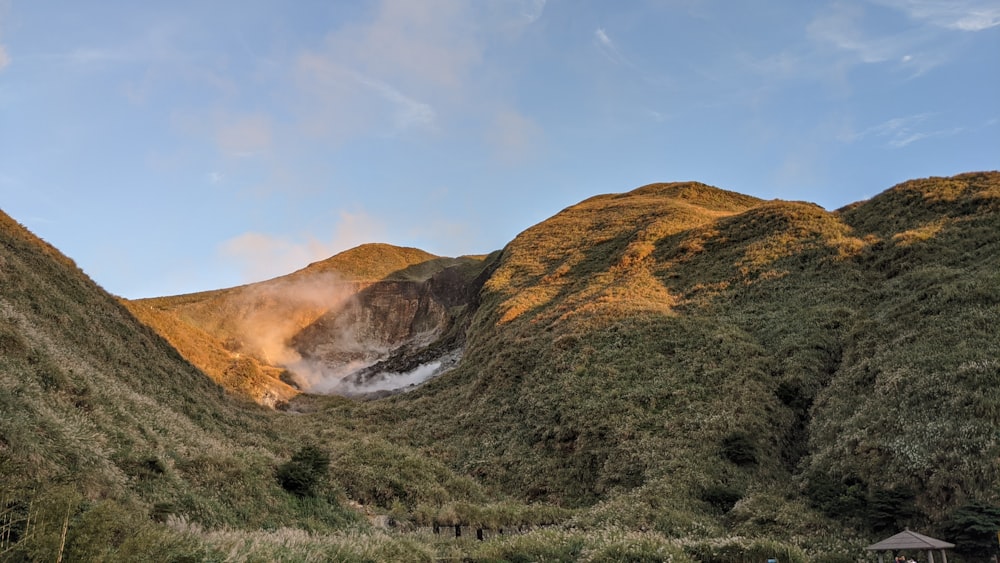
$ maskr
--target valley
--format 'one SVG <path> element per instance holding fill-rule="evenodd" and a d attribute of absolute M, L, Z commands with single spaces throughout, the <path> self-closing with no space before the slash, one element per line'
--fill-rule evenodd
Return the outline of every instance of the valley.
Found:
<path fill-rule="evenodd" d="M 584 200 L 539 223 L 488 255 L 449 258 L 384 244 L 365 244 L 278 278 L 238 287 L 131 301 L 108 295 L 62 254 L 7 216 L 0 216 L 0 521 L 0 558 L 131 560 L 156 552 L 166 560 L 370 560 L 731 561 L 768 560 L 837 563 L 865 558 L 865 546 L 907 527 L 948 539 L 971 517 L 1000 522 L 1000 337 L 1000 172 L 906 181 L 864 201 L 831 212 L 811 203 L 760 199 L 694 182 L 656 184 Z M 974 562 L 980 554 L 970 542 L 949 559 Z M 467 526 L 461 538 L 427 530 Z"/>

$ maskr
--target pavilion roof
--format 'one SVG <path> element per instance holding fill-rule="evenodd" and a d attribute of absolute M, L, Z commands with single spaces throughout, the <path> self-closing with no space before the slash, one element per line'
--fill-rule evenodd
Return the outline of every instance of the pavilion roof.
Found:
<path fill-rule="evenodd" d="M 950 543 L 908 530 L 899 533 L 877 543 L 870 545 L 865 549 L 873 551 L 881 551 L 911 549 L 925 550 L 930 549 L 944 549 L 953 548 L 954 544 Z"/>

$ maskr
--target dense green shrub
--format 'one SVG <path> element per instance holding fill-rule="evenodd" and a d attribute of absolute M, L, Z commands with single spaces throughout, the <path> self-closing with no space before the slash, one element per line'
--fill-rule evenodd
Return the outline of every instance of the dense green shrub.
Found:
<path fill-rule="evenodd" d="M 726 459 L 741 467 L 756 464 L 758 460 L 756 447 L 750 436 L 742 432 L 735 432 L 726 436 L 722 442 L 721 455 Z"/>
<path fill-rule="evenodd" d="M 277 468 L 276 477 L 280 485 L 286 490 L 300 497 L 315 495 L 318 486 L 326 477 L 329 471 L 330 457 L 328 453 L 313 445 L 306 445 L 299 449 L 290 460 Z"/>
<path fill-rule="evenodd" d="M 818 509 L 831 518 L 842 520 L 860 519 L 866 507 L 866 484 L 858 478 L 850 477 L 839 480 L 824 473 L 818 473 L 810 477 L 805 486 L 804 492 L 813 507 Z"/>
<path fill-rule="evenodd" d="M 949 516 L 943 526 L 944 535 L 947 540 L 956 544 L 955 551 L 964 556 L 984 560 L 998 551 L 998 543 L 997 532 L 1000 528 L 1000 506 L 993 505 L 979 501 L 972 501 L 955 509 Z"/>
<path fill-rule="evenodd" d="M 905 527 L 911 520 L 919 515 L 914 503 L 915 493 L 911 490 L 906 488 L 887 489 L 875 489 L 869 494 L 866 511 L 866 520 L 869 528 L 878 534 L 896 531 Z"/>
<path fill-rule="evenodd" d="M 700 498 L 722 512 L 728 512 L 743 496 L 743 491 L 731 486 L 725 485 L 714 485 L 704 489 Z"/>

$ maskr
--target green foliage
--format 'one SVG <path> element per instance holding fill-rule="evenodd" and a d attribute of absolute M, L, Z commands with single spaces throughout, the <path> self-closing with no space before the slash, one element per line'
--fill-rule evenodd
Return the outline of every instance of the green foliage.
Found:
<path fill-rule="evenodd" d="M 699 542 L 685 546 L 685 551 L 694 559 L 703 563 L 745 563 L 763 561 L 770 559 L 776 559 L 781 563 L 806 563 L 808 559 L 803 551 L 797 547 L 780 542 L 768 540 L 757 540 L 741 538 L 718 541 Z"/>
<path fill-rule="evenodd" d="M 286 490 L 301 497 L 315 495 L 319 486 L 329 474 L 330 454 L 315 445 L 305 445 L 293 454 L 289 461 L 279 466 L 276 471 L 276 478 L 279 484 Z"/>
<path fill-rule="evenodd" d="M 956 544 L 955 551 L 964 556 L 984 560 L 990 556 L 999 553 L 997 533 L 1000 532 L 1000 506 L 980 501 L 970 501 L 958 507 L 950 513 L 942 525 L 943 535 L 952 543 Z"/>
<path fill-rule="evenodd" d="M 855 478 L 850 478 L 838 480 L 825 473 L 817 473 L 805 483 L 805 494 L 812 504 L 829 517 L 846 521 L 858 521 L 862 518 L 867 505 L 867 487 L 863 482 Z"/>
<path fill-rule="evenodd" d="M 750 436 L 742 432 L 738 432 L 727 435 L 722 439 L 721 452 L 722 457 L 741 467 L 753 465 L 757 464 L 757 456 L 756 447 Z"/>
<path fill-rule="evenodd" d="M 456 475 L 442 463 L 404 447 L 377 438 L 362 438 L 337 451 L 332 476 L 344 489 L 347 496 L 363 504 L 389 509 L 398 501 L 410 509 L 422 504 L 431 504 L 439 506 L 453 500 L 486 500 L 481 487 L 471 479 Z"/>
<path fill-rule="evenodd" d="M 541 561 L 556 563 L 568 563 L 580 561 L 585 545 L 585 540 L 582 536 L 543 530 L 528 534 L 511 536 L 498 543 L 491 543 L 482 547 L 473 559 L 480 561 L 506 561 L 512 563 L 527 563 Z"/>
<path fill-rule="evenodd" d="M 682 548 L 663 541 L 650 538 L 641 538 L 639 539 L 627 539 L 609 542 L 594 550 L 586 560 L 596 563 L 686 563 L 692 561 Z"/>
<path fill-rule="evenodd" d="M 854 477 L 837 480 L 826 474 L 818 474 L 813 476 L 806 482 L 805 493 L 813 505 L 830 517 L 851 523 L 856 526 L 866 528 L 878 535 L 905 528 L 922 515 L 915 503 L 917 493 L 905 486 L 888 489 L 873 487 Z"/>
<path fill-rule="evenodd" d="M 722 512 L 728 512 L 744 495 L 743 491 L 734 487 L 720 484 L 711 486 L 705 489 L 700 498 Z"/>
<path fill-rule="evenodd" d="M 915 499 L 915 492 L 904 487 L 887 490 L 877 488 L 869 493 L 866 511 L 866 520 L 869 528 L 875 532 L 880 534 L 905 528 L 915 517 L 919 516 L 919 512 L 914 503 Z"/>

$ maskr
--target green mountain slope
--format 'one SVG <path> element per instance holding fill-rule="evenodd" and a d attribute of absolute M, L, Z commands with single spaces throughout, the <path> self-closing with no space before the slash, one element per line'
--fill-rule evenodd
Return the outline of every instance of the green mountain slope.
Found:
<path fill-rule="evenodd" d="M 12 521 L 13 540 L 0 538 L 0 558 L 133 560 L 142 558 L 244 560 L 501 560 L 844 561 L 857 560 L 864 545 L 904 526 L 949 539 L 965 522 L 987 522 L 1000 502 L 1000 338 L 1000 172 L 910 181 L 834 213 L 804 202 L 765 201 L 696 183 L 659 184 L 582 201 L 524 232 L 491 257 L 450 259 L 384 245 L 367 245 L 270 282 L 226 290 L 122 304 L 92 283 L 66 257 L 0 214 L 0 528 Z M 314 351 L 352 322 L 378 336 L 435 322 L 434 343 L 395 354 L 378 366 L 399 372 L 457 346 L 463 352 L 457 367 L 404 394 L 371 401 L 302 394 L 291 399 L 288 413 L 255 405 L 277 381 L 266 349 L 254 348 L 241 324 L 248 316 L 294 324 L 285 340 Z M 312 443 L 331 456 L 315 494 L 297 496 L 279 485 L 280 466 Z M 349 287 L 340 297 L 354 304 L 339 310 L 326 299 L 338 287 Z M 430 532 L 459 525 L 462 539 Z M 468 539 L 478 527 L 495 537 L 482 542 Z M 197 364 L 233 393 L 228 393 L 191 364 Z"/>
<path fill-rule="evenodd" d="M 344 493 L 346 480 L 359 500 L 394 483 L 395 494 L 420 498 L 431 491 L 439 502 L 483 498 L 475 484 L 408 450 L 362 432 L 305 423 L 289 424 L 273 411 L 233 397 L 180 356 L 164 339 L 133 317 L 123 305 L 92 282 L 69 259 L 0 212 L 0 560 L 129 561 L 222 560 L 255 544 L 259 559 L 266 543 L 281 551 L 289 537 L 263 535 L 262 530 L 291 529 L 320 532 L 349 529 L 361 534 L 369 525 Z M 322 468 L 328 475 L 308 497 L 289 493 L 275 477 L 276 471 L 302 444 L 317 443 L 344 463 L 337 470 Z M 347 536 L 324 542 L 311 557 L 326 559 L 321 553 L 372 553 L 396 549 L 394 540 L 359 542 Z M 405 464 L 412 477 L 401 484 L 390 470 L 394 464 Z M 371 473 L 365 473 L 356 459 L 363 455 Z"/>
<path fill-rule="evenodd" d="M 370 419 L 388 436 L 414 443 L 485 483 L 523 497 L 572 506 L 591 506 L 580 525 L 620 524 L 672 534 L 767 535 L 786 538 L 843 534 L 843 525 L 863 535 L 908 525 L 936 529 L 951 510 L 973 499 L 996 503 L 1000 494 L 1000 407 L 997 328 L 1000 317 L 1000 174 L 988 173 L 909 182 L 864 203 L 833 213 L 807 203 L 756 200 L 698 184 L 653 185 L 622 195 L 593 197 L 522 233 L 504 249 L 497 269 L 484 288 L 462 366 L 418 391 L 369 407 Z"/>

